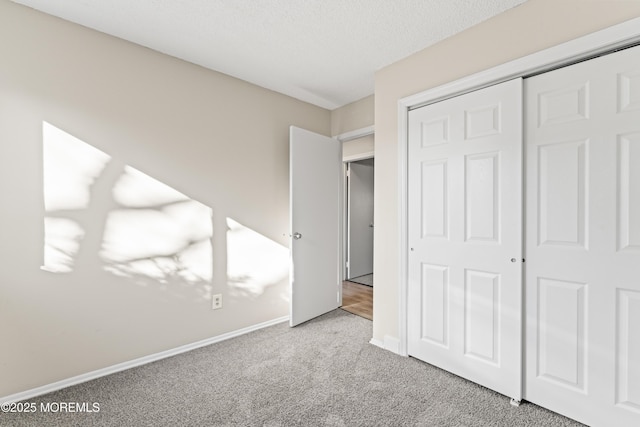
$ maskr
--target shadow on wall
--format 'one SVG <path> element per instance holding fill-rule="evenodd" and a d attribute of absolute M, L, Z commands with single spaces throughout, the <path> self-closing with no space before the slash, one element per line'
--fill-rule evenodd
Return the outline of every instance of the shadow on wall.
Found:
<path fill-rule="evenodd" d="M 54 273 L 70 273 L 83 269 L 89 272 L 107 272 L 142 286 L 154 286 L 181 296 L 189 295 L 196 300 L 210 300 L 212 291 L 213 265 L 212 241 L 214 237 L 212 209 L 67 133 L 47 122 L 43 122 L 44 238 L 42 270 Z M 288 274 L 288 249 L 230 218 L 226 218 L 227 231 L 219 238 L 226 238 L 227 256 L 227 285 L 231 294 L 243 297 L 258 297 L 267 288 L 284 280 Z"/>

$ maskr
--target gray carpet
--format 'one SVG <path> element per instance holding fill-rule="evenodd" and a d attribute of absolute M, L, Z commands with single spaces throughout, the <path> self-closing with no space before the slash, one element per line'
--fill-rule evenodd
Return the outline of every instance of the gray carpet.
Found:
<path fill-rule="evenodd" d="M 373 329 L 370 321 L 339 309 L 293 329 L 281 324 L 167 359 L 98 379 L 30 400 L 39 406 L 41 402 L 98 402 L 101 410 L 96 413 L 37 413 L 29 414 L 0 413 L 0 425 L 6 426 L 415 426 L 575 426 L 579 424 L 532 404 L 524 403 L 518 408 L 512 407 L 508 398 L 412 358 L 404 358 L 369 344 Z"/>

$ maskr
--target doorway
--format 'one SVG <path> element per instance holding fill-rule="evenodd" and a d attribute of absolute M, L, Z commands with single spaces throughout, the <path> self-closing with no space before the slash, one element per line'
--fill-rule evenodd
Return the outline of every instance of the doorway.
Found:
<path fill-rule="evenodd" d="M 374 159 L 370 158 L 347 163 L 346 184 L 346 195 L 347 199 L 346 208 L 346 232 L 347 242 L 346 279 L 358 283 L 373 286 L 373 231 L 374 223 L 373 218 L 374 196 Z"/>
<path fill-rule="evenodd" d="M 373 292 L 373 243 L 374 221 L 373 213 L 374 203 L 374 172 L 375 162 L 373 158 L 365 158 L 345 163 L 345 253 L 343 295 L 343 309 L 366 318 L 372 320 Z"/>

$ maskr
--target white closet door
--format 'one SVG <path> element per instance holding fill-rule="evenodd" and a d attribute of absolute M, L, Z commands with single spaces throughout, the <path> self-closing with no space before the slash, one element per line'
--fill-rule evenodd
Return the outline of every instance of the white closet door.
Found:
<path fill-rule="evenodd" d="M 593 426 L 640 426 L 640 48 L 636 47 L 530 78 L 525 81 L 526 183 L 526 380 L 525 399 Z"/>
<path fill-rule="evenodd" d="M 408 169 L 408 241 L 409 245 L 408 334 L 408 351 L 411 355 L 518 400 L 521 396 L 522 262 L 522 80 L 517 79 L 410 111 L 409 116 Z"/>

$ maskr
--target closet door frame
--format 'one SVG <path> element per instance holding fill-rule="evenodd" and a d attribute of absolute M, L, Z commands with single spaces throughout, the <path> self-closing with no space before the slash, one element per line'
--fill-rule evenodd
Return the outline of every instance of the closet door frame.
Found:
<path fill-rule="evenodd" d="M 604 54 L 640 43 L 640 17 L 625 22 L 518 59 L 446 84 L 399 100 L 398 105 L 398 128 L 399 210 L 399 245 L 400 251 L 399 280 L 400 285 L 399 296 L 399 321 L 397 354 L 408 356 L 408 308 L 408 199 L 407 195 L 408 185 L 408 112 L 413 109 L 519 77 L 524 78 Z"/>

